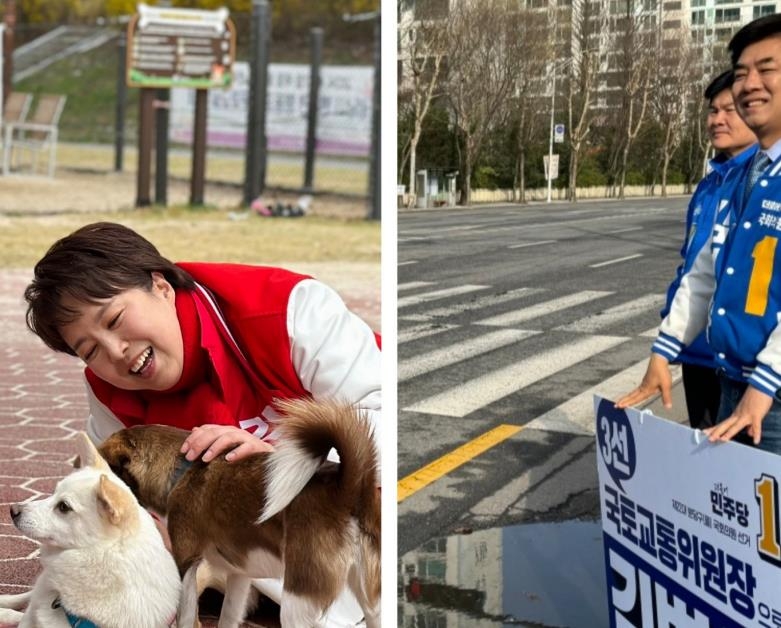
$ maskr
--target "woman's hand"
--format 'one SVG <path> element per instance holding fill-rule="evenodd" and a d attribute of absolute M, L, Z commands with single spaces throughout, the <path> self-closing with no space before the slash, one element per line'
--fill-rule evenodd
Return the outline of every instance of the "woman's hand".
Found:
<path fill-rule="evenodd" d="M 725 442 L 730 440 L 743 429 L 747 427 L 747 434 L 752 437 L 753 445 L 758 445 L 761 439 L 761 423 L 773 405 L 773 398 L 752 386 L 748 386 L 732 414 L 724 420 L 713 427 L 703 430 L 711 442 Z"/>
<path fill-rule="evenodd" d="M 209 462 L 222 453 L 227 451 L 225 458 L 228 462 L 233 462 L 257 453 L 274 451 L 273 446 L 244 430 L 234 426 L 206 424 L 194 428 L 181 447 L 180 452 L 184 454 L 187 460 L 192 461 L 201 456 L 204 462 Z"/>
<path fill-rule="evenodd" d="M 672 378 L 667 360 L 658 354 L 652 352 L 648 365 L 646 373 L 640 385 L 635 389 L 617 401 L 615 407 L 622 409 L 642 402 L 660 392 L 664 408 L 672 409 Z"/>

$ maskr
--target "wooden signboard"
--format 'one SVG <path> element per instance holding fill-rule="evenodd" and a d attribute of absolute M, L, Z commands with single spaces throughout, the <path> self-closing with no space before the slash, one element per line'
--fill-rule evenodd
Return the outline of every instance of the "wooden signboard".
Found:
<path fill-rule="evenodd" d="M 200 89 L 229 86 L 232 82 L 236 42 L 235 28 L 225 7 L 214 11 L 189 9 L 154 7 L 139 3 L 137 13 L 128 24 L 126 78 L 129 87 L 155 88 L 186 87 Z"/>

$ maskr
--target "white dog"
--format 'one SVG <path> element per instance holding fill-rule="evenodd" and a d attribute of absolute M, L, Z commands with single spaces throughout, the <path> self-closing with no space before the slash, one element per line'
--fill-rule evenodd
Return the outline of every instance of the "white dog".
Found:
<path fill-rule="evenodd" d="M 173 625 L 181 591 L 181 583 L 174 560 L 167 550 L 152 518 L 139 504 L 127 486 L 114 475 L 85 434 L 79 433 L 78 446 L 82 467 L 61 480 L 52 496 L 10 507 L 13 522 L 22 533 L 40 543 L 40 560 L 43 570 L 31 591 L 16 595 L 0 595 L 0 623 L 19 624 L 19 628 L 69 628 L 73 625 L 96 626 L 103 628 L 163 628 Z"/>

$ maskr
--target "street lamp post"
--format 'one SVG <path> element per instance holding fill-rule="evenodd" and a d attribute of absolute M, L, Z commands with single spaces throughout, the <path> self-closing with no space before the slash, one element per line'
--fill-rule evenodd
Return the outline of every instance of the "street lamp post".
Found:
<path fill-rule="evenodd" d="M 548 166 L 547 169 L 547 202 L 551 203 L 552 183 L 552 161 L 553 153 L 554 131 L 555 105 L 556 71 L 556 63 L 552 63 L 553 71 L 551 97 L 550 131 L 549 140 Z"/>
<path fill-rule="evenodd" d="M 555 115 L 556 76 L 557 70 L 564 68 L 572 62 L 573 58 L 568 58 L 551 62 L 552 70 L 552 77 L 550 122 L 549 143 L 547 183 L 547 202 L 551 203 L 552 185 L 552 168 L 553 154 Z"/>

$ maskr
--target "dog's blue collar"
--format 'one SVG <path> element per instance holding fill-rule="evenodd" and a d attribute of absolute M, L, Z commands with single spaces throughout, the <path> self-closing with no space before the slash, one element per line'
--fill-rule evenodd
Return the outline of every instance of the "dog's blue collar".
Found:
<path fill-rule="evenodd" d="M 77 617 L 73 615 L 67 611 L 65 611 L 67 619 L 70 624 L 72 628 L 99 628 L 92 622 L 84 618 Z"/>
<path fill-rule="evenodd" d="M 59 598 L 56 598 L 52 604 L 52 609 L 60 608 L 63 610 L 69 623 L 72 628 L 99 628 L 93 622 L 87 619 L 75 616 L 64 608 Z"/>
<path fill-rule="evenodd" d="M 61 608 L 65 614 L 68 622 L 72 628 L 98 628 L 98 626 L 88 619 L 78 617 L 67 611 L 63 606 L 59 598 L 56 598 L 51 605 L 52 609 Z M 174 626 L 176 619 L 176 614 L 174 614 L 167 624 L 168 628 L 172 628 Z"/>

